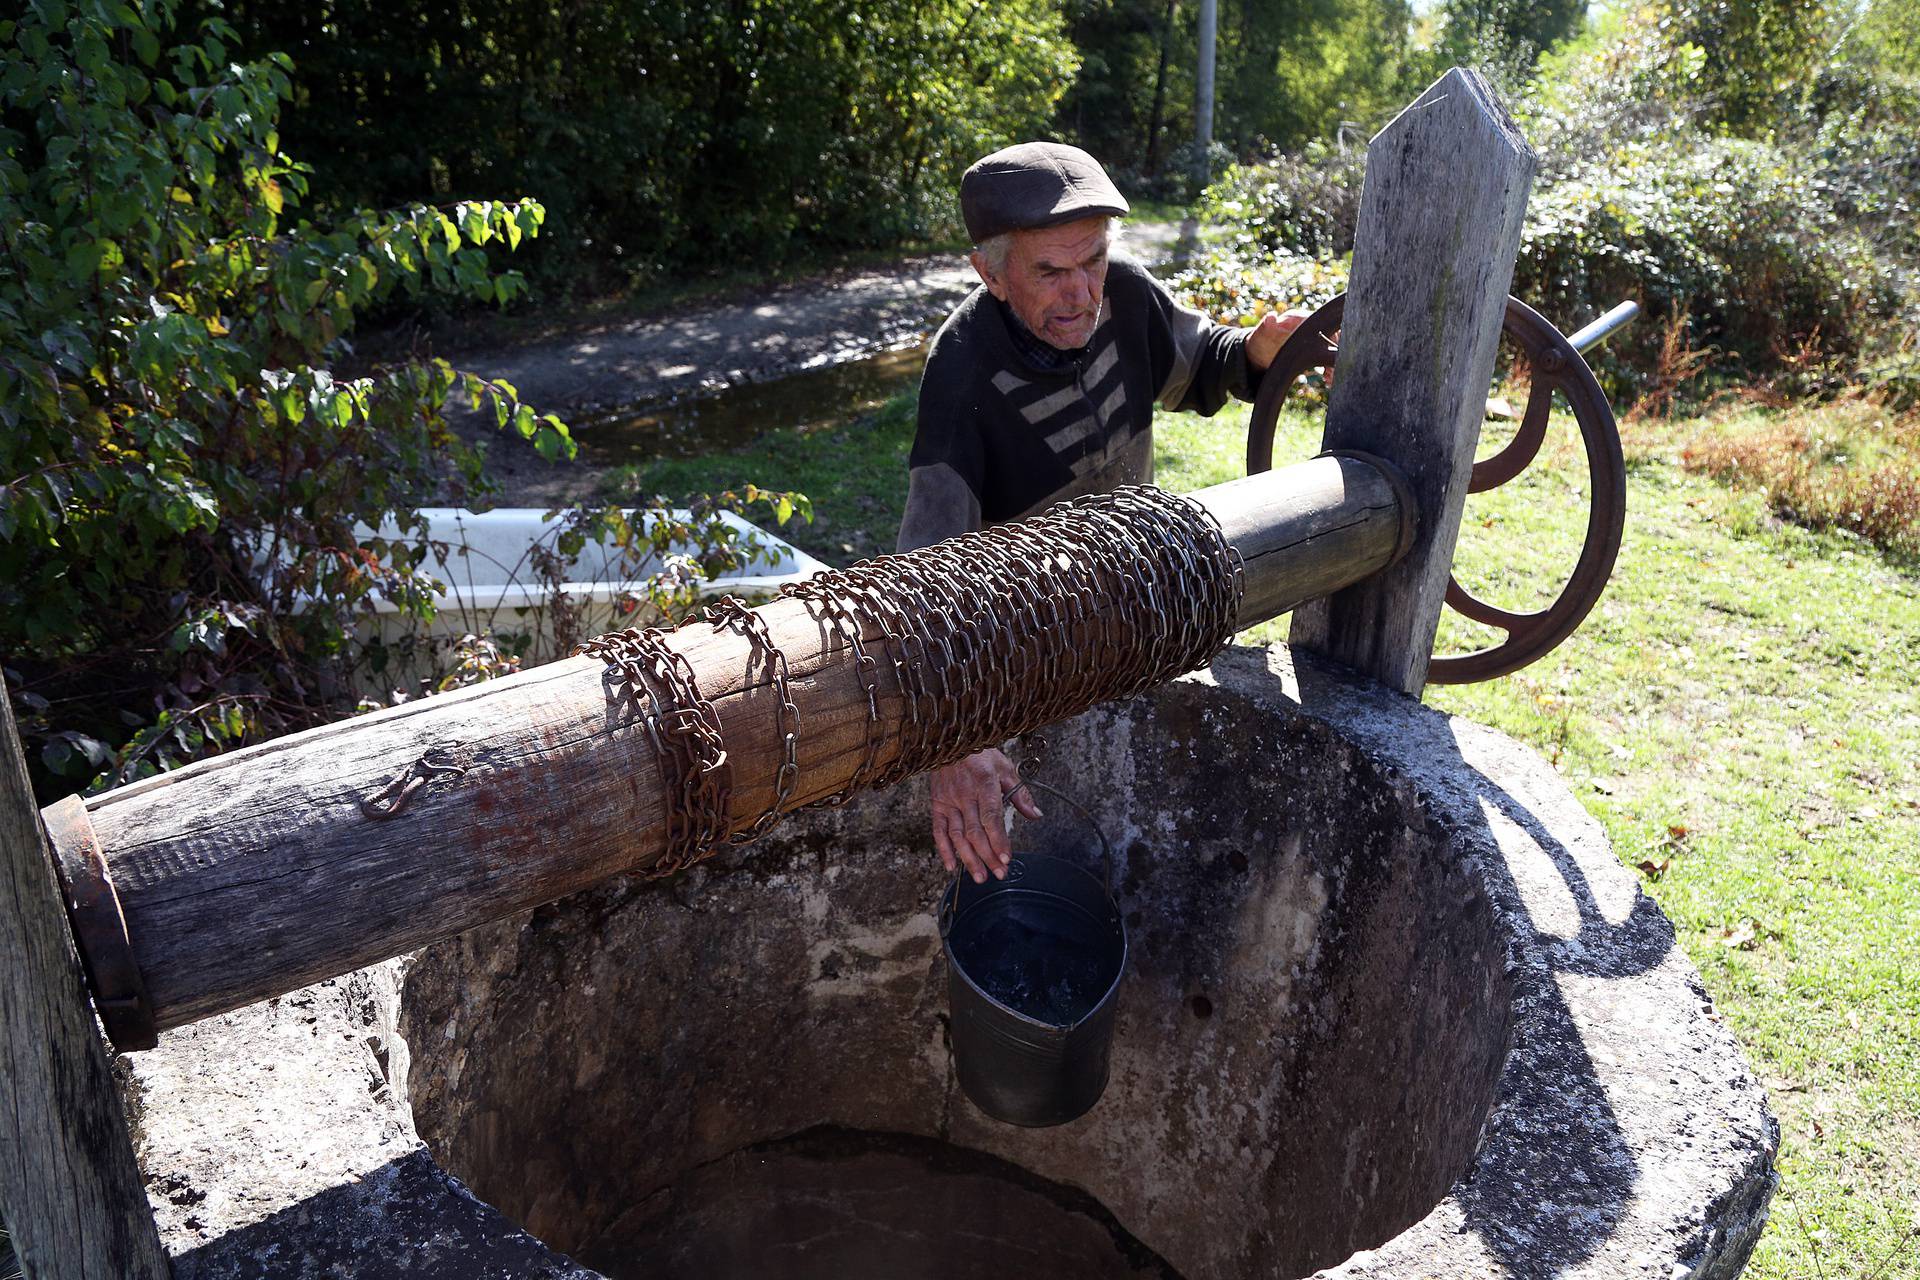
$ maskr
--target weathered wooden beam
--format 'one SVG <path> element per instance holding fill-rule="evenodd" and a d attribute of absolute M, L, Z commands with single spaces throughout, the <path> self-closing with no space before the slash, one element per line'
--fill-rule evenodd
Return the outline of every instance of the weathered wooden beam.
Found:
<path fill-rule="evenodd" d="M 610 713 L 600 659 L 577 658 L 208 760 L 95 798 L 87 810 L 125 913 L 128 939 L 160 1029 L 174 1027 L 380 960 L 656 862 L 666 842 L 660 772 L 645 732 Z M 1370 574 L 1391 562 L 1403 533 L 1403 509 L 1392 482 L 1369 462 L 1331 456 L 1194 494 L 1215 515 L 1246 564 L 1243 627 Z M 790 666 L 792 695 L 800 713 L 799 780 L 787 808 L 834 794 L 856 773 L 867 738 L 866 694 L 843 638 L 805 602 L 783 598 L 758 609 Z M 729 829 L 740 830 L 772 804 L 782 746 L 776 697 L 751 644 L 738 633 L 695 627 L 672 635 L 719 718 L 733 772 Z M 395 817 L 370 819 L 362 805 L 419 760 L 438 765 Z M 880 663 L 880 763 L 898 758 L 904 704 L 892 670 Z"/>
<path fill-rule="evenodd" d="M 97 1031 L 39 814 L 36 810 L 9 701 L 0 690 L 0 1076 L 0 1205 L 24 1275 L 69 1280 L 163 1280 L 169 1273 L 132 1149 L 104 1045 Z"/>
<path fill-rule="evenodd" d="M 1290 636 L 1294 644 L 1319 650 L 1394 688 L 1417 696 L 1423 688 L 1446 588 L 1535 164 L 1531 149 L 1480 75 L 1455 67 L 1389 124 L 1371 141 L 1324 447 L 1361 451 L 1383 458 L 1405 475 L 1419 520 L 1409 554 L 1385 572 L 1295 611 Z"/>

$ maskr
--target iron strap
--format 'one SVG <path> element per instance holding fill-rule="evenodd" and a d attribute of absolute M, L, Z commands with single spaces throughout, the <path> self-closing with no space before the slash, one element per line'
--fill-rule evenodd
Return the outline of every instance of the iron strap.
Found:
<path fill-rule="evenodd" d="M 120 1052 L 150 1049 L 157 1045 L 157 1028 L 153 1009 L 134 955 L 124 915 L 105 862 L 102 847 L 81 797 L 70 796 L 45 809 L 43 815 L 76 945 L 97 1012 L 112 1045 Z"/>

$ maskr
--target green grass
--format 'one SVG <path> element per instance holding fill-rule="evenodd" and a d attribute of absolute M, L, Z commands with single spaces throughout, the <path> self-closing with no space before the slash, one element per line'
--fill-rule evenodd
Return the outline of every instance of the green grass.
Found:
<path fill-rule="evenodd" d="M 795 522 L 780 532 L 792 543 L 830 563 L 842 566 L 865 556 L 892 551 L 904 506 L 907 457 L 914 431 L 915 394 L 895 396 L 878 409 L 845 422 L 809 431 L 777 430 L 740 449 L 693 459 L 674 459 L 617 469 L 607 480 L 606 498 L 619 497 L 631 492 L 664 494 L 671 499 L 754 484 L 804 492 L 813 500 L 814 520 L 810 523 Z"/>
<path fill-rule="evenodd" d="M 1920 1279 L 1920 698 L 1920 574 L 1855 537 L 1782 523 L 1759 491 L 1728 486 L 1680 465 L 1684 444 L 1727 429 L 1718 419 L 1638 429 L 1630 442 L 1627 535 L 1609 591 L 1578 633 L 1545 661 L 1498 682 L 1429 691 L 1429 703 L 1500 728 L 1540 750 L 1608 830 L 1618 854 L 1660 903 L 1764 1083 L 1782 1123 L 1781 1190 L 1748 1274 L 1758 1280 Z M 810 492 L 818 519 L 795 540 L 836 563 L 892 545 L 913 422 L 910 396 L 850 424 L 805 435 L 778 433 L 734 455 L 650 467 L 643 478 L 660 489 L 709 487 L 746 480 Z M 1455 562 L 1464 585 L 1500 605 L 1536 607 L 1555 593 L 1578 548 L 1586 511 L 1584 471 L 1567 422 L 1558 420 L 1540 461 L 1511 486 L 1470 500 Z M 1242 474 L 1246 409 L 1238 406 L 1211 420 L 1162 414 L 1157 429 L 1159 481 L 1185 491 Z M 1305 458 L 1318 446 L 1314 421 L 1285 417 L 1275 457 Z M 1453 616 L 1443 621 L 1439 651 L 1475 649 L 1488 639 Z M 1242 637 L 1258 643 L 1284 636 L 1284 619 Z"/>
<path fill-rule="evenodd" d="M 1632 475 L 1629 533 L 1610 592 L 1579 634 L 1546 661 L 1503 682 L 1435 692 L 1431 702 L 1510 731 L 1548 754 L 1610 833 L 1623 860 L 1638 865 L 1761 1075 L 1783 1122 L 1782 1190 L 1750 1274 L 1763 1277 L 1920 1276 L 1920 1252 L 1909 1238 L 1920 1220 L 1920 891 L 1920 584 L 1860 542 L 1777 522 L 1758 495 L 1689 475 L 1658 448 L 1643 454 Z M 1494 584 L 1507 574 L 1498 538 L 1468 526 L 1459 562 Z M 1499 512 L 1531 500 L 1526 489 L 1488 506 Z"/>

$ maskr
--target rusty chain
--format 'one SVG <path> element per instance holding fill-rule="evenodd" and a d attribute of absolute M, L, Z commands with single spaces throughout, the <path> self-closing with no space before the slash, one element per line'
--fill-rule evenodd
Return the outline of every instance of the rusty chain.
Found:
<path fill-rule="evenodd" d="M 783 594 L 816 606 L 854 657 L 856 677 L 861 686 L 867 709 L 860 760 L 843 789 L 812 803 L 819 806 L 838 807 L 870 784 L 881 742 L 879 661 L 867 651 L 859 616 L 849 602 L 858 597 L 863 589 L 851 582 L 843 584 L 839 591 L 813 589 L 818 579 L 810 579 L 784 588 Z"/>
<path fill-rule="evenodd" d="M 717 847 L 725 830 L 732 773 L 717 714 L 711 703 L 700 694 L 692 669 L 685 658 L 665 643 L 665 633 L 656 628 L 632 628 L 587 640 L 575 652 L 604 660 L 610 700 L 628 708 L 627 722 L 644 724 L 663 774 L 665 837 L 662 857 L 649 869 L 651 874 L 665 876 L 693 864 Z"/>
<path fill-rule="evenodd" d="M 750 645 L 760 653 L 770 674 L 773 693 L 777 700 L 776 731 L 782 742 L 782 760 L 776 776 L 774 803 L 749 826 L 727 838 L 730 844 L 748 844 L 769 830 L 785 812 L 799 772 L 797 751 L 801 715 L 791 696 L 789 664 L 785 655 L 773 641 L 763 617 L 738 598 L 728 594 L 701 612 L 700 618 L 716 629 L 735 630 L 748 638 Z"/>
<path fill-rule="evenodd" d="M 982 530 L 901 555 L 872 558 L 781 589 L 830 626 L 852 661 L 868 707 L 861 758 L 845 788 L 811 803 L 835 806 L 867 787 L 881 788 L 1206 664 L 1231 636 L 1243 591 L 1240 559 L 1206 508 L 1149 485 L 1069 500 L 1032 519 Z M 652 872 L 670 875 L 709 853 L 725 839 L 733 773 L 714 706 L 701 696 L 687 661 L 665 643 L 665 632 L 649 627 L 598 637 L 576 650 L 607 662 L 609 687 L 648 728 L 667 794 L 667 850 Z M 744 634 L 771 674 L 781 752 L 773 805 L 733 838 L 735 844 L 753 840 L 777 823 L 797 788 L 800 715 L 789 688 L 791 672 L 759 614 L 730 596 L 680 625 L 698 621 Z M 897 754 L 883 767 L 882 673 L 889 669 L 901 697 Z"/>
<path fill-rule="evenodd" d="M 1076 498 L 1029 520 L 994 527 L 901 555 L 868 560 L 783 589 L 783 595 L 836 603 L 852 616 L 837 629 L 882 636 L 905 704 L 898 755 L 881 771 L 866 763 L 855 784 L 884 787 L 1112 699 L 1131 695 L 1208 662 L 1231 635 L 1243 590 L 1240 561 L 1210 513 L 1196 503 L 1150 486 L 1129 486 L 1107 494 Z M 878 731 L 877 697 L 870 713 Z"/>

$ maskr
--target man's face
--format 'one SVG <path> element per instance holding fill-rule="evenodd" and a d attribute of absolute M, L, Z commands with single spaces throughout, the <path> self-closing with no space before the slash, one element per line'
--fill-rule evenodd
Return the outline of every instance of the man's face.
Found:
<path fill-rule="evenodd" d="M 1004 271 L 992 273 L 980 254 L 973 255 L 974 266 L 993 295 L 1008 305 L 1033 334 L 1054 348 L 1071 351 L 1088 344 L 1100 314 L 1108 263 L 1108 218 L 1099 216 L 1049 227 L 1014 232 Z"/>

